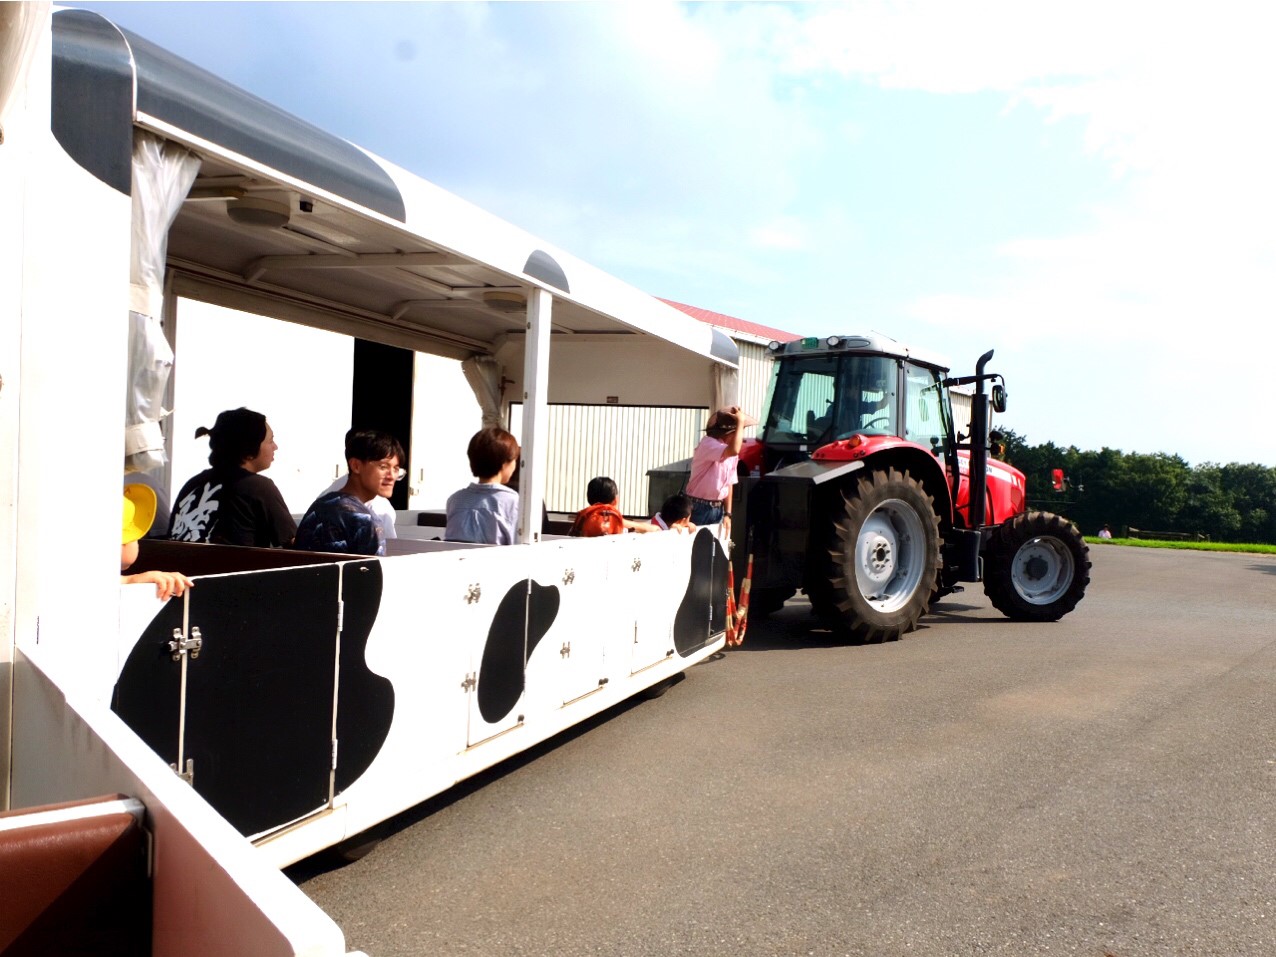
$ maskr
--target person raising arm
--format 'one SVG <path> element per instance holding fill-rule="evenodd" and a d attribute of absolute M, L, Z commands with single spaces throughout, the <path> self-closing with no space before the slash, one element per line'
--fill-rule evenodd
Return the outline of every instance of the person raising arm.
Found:
<path fill-rule="evenodd" d="M 743 441 L 743 429 L 757 424 L 757 420 L 736 405 L 716 411 L 710 418 L 705 429 L 706 434 L 693 453 L 690 475 L 686 487 L 686 494 L 692 501 L 691 523 L 700 526 L 723 522 L 728 533 L 732 504 L 733 489 L 737 481 L 738 460 Z"/>

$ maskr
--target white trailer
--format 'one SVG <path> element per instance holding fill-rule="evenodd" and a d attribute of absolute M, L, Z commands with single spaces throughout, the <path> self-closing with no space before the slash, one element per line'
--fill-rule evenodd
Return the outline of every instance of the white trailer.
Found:
<path fill-rule="evenodd" d="M 718 529 L 576 540 L 542 534 L 544 423 L 549 402 L 600 402 L 619 389 L 646 404 L 714 407 L 738 360 L 727 337 L 366 151 L 317 129 L 87 11 L 0 3 L 0 237 L 0 810 L 117 793 L 140 800 L 153 845 L 153 954 L 344 954 L 343 934 L 277 868 L 337 843 L 643 690 L 656 689 L 722 647 L 726 559 Z M 511 401 L 522 403 L 521 544 L 498 548 L 442 542 L 406 522 L 385 559 L 145 541 L 139 565 L 186 571 L 197 585 L 182 598 L 158 602 L 150 585 L 121 585 L 116 569 L 121 479 L 127 461 L 170 492 L 187 477 L 169 474 L 161 411 L 172 346 L 175 374 L 201 358 L 181 352 L 180 302 L 198 300 L 418 352 L 463 359 L 487 418 L 503 418 Z M 323 388 L 323 377 L 290 356 L 256 354 L 249 341 L 227 378 L 284 377 L 300 391 Z"/>

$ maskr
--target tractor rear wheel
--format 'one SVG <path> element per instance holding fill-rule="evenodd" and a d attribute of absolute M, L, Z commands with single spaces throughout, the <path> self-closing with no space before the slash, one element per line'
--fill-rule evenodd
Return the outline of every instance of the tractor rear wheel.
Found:
<path fill-rule="evenodd" d="M 1083 597 L 1089 581 L 1090 560 L 1087 545 L 1075 525 L 1061 516 L 1043 512 L 1028 512 L 1004 524 L 993 533 L 986 552 L 984 590 L 994 607 L 1015 621 L 1055 621 L 1072 611 Z"/>
<path fill-rule="evenodd" d="M 940 558 L 938 522 L 932 498 L 908 472 L 891 469 L 876 471 L 859 480 L 854 495 L 843 495 L 843 514 L 833 526 L 827 587 L 822 581 L 809 591 L 813 606 L 834 632 L 856 642 L 874 643 L 897 640 L 915 627 L 936 588 Z"/>

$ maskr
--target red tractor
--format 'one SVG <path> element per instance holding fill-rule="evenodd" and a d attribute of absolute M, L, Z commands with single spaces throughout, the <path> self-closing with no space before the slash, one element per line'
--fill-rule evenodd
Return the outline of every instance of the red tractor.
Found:
<path fill-rule="evenodd" d="M 1013 620 L 1054 621 L 1071 611 L 1084 596 L 1090 569 L 1088 548 L 1075 525 L 1058 515 L 1026 510 L 1024 473 L 989 456 L 989 409 L 1005 411 L 1006 393 L 1000 375 L 984 372 L 993 352 L 981 356 L 973 376 L 948 378 L 948 364 L 879 335 L 803 339 L 769 346 L 777 362 L 759 439 L 749 441 L 741 451 L 745 515 L 737 515 L 737 527 L 746 528 L 754 563 L 750 607 L 761 614 L 776 609 L 800 587 L 816 612 L 835 633 L 857 642 L 893 641 L 912 629 L 934 603 L 966 582 L 981 581 L 992 604 Z M 955 429 L 949 388 L 975 384 L 968 437 Z"/>

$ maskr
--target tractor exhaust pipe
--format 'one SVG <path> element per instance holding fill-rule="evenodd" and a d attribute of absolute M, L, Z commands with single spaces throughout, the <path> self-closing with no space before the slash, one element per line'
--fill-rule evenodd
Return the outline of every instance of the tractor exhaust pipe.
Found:
<path fill-rule="evenodd" d="M 986 510 L 986 485 L 989 419 L 989 397 L 985 388 L 985 366 L 993 358 L 994 350 L 989 350 L 976 363 L 976 393 L 973 400 L 971 424 L 969 494 L 969 525 L 974 530 L 978 530 L 985 524 Z"/>

